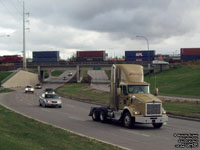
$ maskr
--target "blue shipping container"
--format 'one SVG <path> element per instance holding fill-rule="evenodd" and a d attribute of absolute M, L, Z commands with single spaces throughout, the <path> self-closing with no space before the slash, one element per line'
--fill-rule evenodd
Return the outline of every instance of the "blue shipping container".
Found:
<path fill-rule="evenodd" d="M 126 56 L 129 57 L 154 57 L 155 55 L 155 50 L 150 50 L 146 51 L 125 51 L 125 58 Z"/>
<path fill-rule="evenodd" d="M 125 61 L 153 61 L 154 59 L 154 57 L 125 57 Z"/>
<path fill-rule="evenodd" d="M 59 51 L 34 51 L 33 54 L 33 62 L 51 62 L 54 61 L 52 62 L 59 61 Z"/>
<path fill-rule="evenodd" d="M 186 56 L 182 55 L 181 58 L 181 60 L 185 61 L 196 60 L 200 60 L 200 56 Z"/>

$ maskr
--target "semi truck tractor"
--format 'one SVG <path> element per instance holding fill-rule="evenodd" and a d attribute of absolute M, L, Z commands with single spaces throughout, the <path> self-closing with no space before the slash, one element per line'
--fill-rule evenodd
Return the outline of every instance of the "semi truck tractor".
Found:
<path fill-rule="evenodd" d="M 167 116 L 165 111 L 162 106 L 162 101 L 155 96 L 150 93 L 150 87 L 149 89 L 150 84 L 144 81 L 143 66 L 139 65 L 131 64 L 114 64 L 111 69 L 111 75 L 110 98 L 108 106 L 96 107 L 92 107 L 89 114 L 95 122 L 96 121 L 106 122 L 109 120 L 115 120 L 119 121 L 127 128 L 131 128 L 135 124 L 152 124 L 154 128 L 159 128 L 166 124 L 168 120 L 168 116 Z"/>

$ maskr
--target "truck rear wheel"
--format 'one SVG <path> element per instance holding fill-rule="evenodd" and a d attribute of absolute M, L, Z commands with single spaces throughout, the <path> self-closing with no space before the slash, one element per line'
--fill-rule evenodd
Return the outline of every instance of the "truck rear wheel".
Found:
<path fill-rule="evenodd" d="M 156 128 L 161 128 L 163 124 L 164 123 L 152 123 L 153 127 Z"/>
<path fill-rule="evenodd" d="M 133 119 L 130 114 L 131 113 L 127 112 L 124 114 L 123 121 L 123 123 L 124 127 L 129 128 L 131 128 L 133 125 Z"/>
<path fill-rule="evenodd" d="M 99 113 L 98 111 L 94 110 L 92 114 L 92 119 L 95 121 L 99 121 L 100 118 Z"/>
<path fill-rule="evenodd" d="M 100 113 L 100 120 L 103 124 L 104 123 L 107 121 L 106 112 L 102 110 Z"/>

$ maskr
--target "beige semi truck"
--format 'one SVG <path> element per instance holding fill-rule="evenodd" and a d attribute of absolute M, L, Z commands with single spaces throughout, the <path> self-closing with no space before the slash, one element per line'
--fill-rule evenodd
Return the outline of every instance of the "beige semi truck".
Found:
<path fill-rule="evenodd" d="M 139 65 L 131 64 L 114 64 L 111 69 L 111 78 L 110 95 L 111 93 L 109 104 L 107 107 L 92 107 L 90 111 L 89 116 L 91 116 L 94 121 L 98 121 L 105 122 L 109 120 L 115 120 L 119 121 L 127 128 L 131 128 L 135 124 L 152 124 L 154 128 L 159 128 L 166 124 L 168 120 L 168 116 L 167 116 L 165 111 L 162 106 L 162 101 L 155 96 L 150 93 L 149 83 L 144 82 L 143 66 Z"/>

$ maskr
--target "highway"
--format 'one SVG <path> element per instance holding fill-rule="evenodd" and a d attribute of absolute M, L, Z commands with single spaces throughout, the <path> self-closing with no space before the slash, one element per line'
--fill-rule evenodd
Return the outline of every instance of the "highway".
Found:
<path fill-rule="evenodd" d="M 19 89 L 13 92 L 9 93 L 0 94 L 0 103 L 16 111 L 36 119 L 49 123 L 49 124 L 58 126 L 72 131 L 92 137 L 115 144 L 134 150 L 147 150 L 151 149 L 156 150 L 164 150 L 175 149 L 175 144 L 178 144 L 178 138 L 173 136 L 175 134 L 191 133 L 200 134 L 200 122 L 191 121 L 169 118 L 168 124 L 164 126 L 160 129 L 155 129 L 150 125 L 137 125 L 132 129 L 127 129 L 123 127 L 116 123 L 108 123 L 104 124 L 99 122 L 95 122 L 88 116 L 91 106 L 95 106 L 92 104 L 90 104 L 72 100 L 66 98 L 62 98 L 63 103 L 62 108 L 45 108 L 39 107 L 38 99 L 45 87 L 51 87 L 55 88 L 61 85 L 59 84 L 54 84 L 45 84 L 42 89 L 35 90 L 35 94 L 25 94 L 23 89 Z"/>

